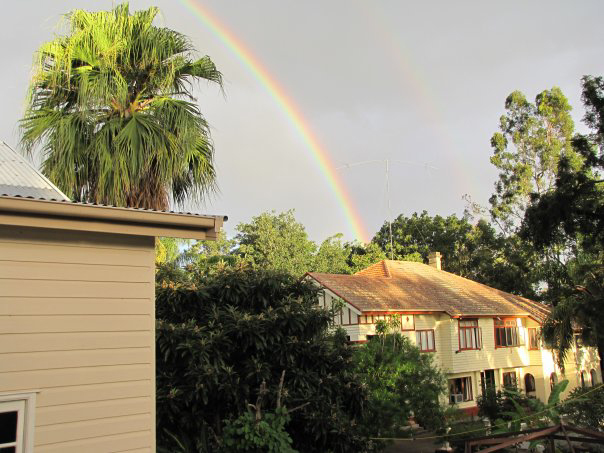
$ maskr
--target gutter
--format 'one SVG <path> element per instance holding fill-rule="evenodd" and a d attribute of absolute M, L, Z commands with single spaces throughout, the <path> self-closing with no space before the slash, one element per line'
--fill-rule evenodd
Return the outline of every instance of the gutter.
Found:
<path fill-rule="evenodd" d="M 0 225 L 61 229 L 145 236 L 160 236 L 196 239 L 215 239 L 228 217 L 224 216 L 213 216 L 138 209 L 60 201 L 6 196 L 0 196 Z"/>

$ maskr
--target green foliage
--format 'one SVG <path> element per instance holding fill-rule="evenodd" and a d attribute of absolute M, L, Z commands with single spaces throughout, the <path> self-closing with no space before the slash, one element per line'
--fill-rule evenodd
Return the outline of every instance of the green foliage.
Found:
<path fill-rule="evenodd" d="M 387 258 L 385 252 L 376 244 L 372 242 L 365 245 L 355 242 L 345 244 L 345 248 L 347 249 L 348 253 L 347 263 L 350 269 L 350 273 L 355 273 L 370 266 L 371 265 Z"/>
<path fill-rule="evenodd" d="M 355 364 L 357 372 L 362 375 L 363 381 L 369 392 L 369 399 L 362 429 L 373 437 L 390 437 L 400 435 L 403 427 L 407 426 L 409 418 L 413 413 L 417 422 L 429 429 L 438 429 L 444 426 L 444 410 L 438 399 L 446 392 L 446 380 L 444 374 L 435 366 L 431 355 L 422 353 L 404 336 L 399 333 L 392 333 L 392 325 L 383 322 L 380 326 L 380 334 L 355 351 Z"/>
<path fill-rule="evenodd" d="M 604 431 L 604 385 L 600 384 L 597 390 L 593 388 L 584 388 L 578 387 L 571 391 L 564 403 L 559 409 L 560 415 L 565 416 L 572 424 L 585 427 L 596 430 Z"/>
<path fill-rule="evenodd" d="M 288 273 L 292 275 L 301 276 L 312 267 L 316 245 L 307 236 L 304 226 L 295 220 L 294 214 L 291 210 L 279 214 L 265 212 L 253 218 L 249 224 L 242 223 L 237 226 L 238 233 L 235 239 L 238 245 L 236 253 L 257 268 L 270 269 Z"/>
<path fill-rule="evenodd" d="M 341 233 L 330 237 L 317 248 L 316 244 L 308 238 L 304 226 L 295 220 L 293 210 L 282 213 L 266 212 L 254 217 L 250 223 L 240 223 L 237 228 L 238 234 L 232 239 L 227 238 L 224 233 L 220 234 L 216 241 L 184 241 L 163 238 L 156 246 L 156 262 L 160 267 L 156 275 L 158 283 L 169 284 L 170 281 L 187 281 L 191 283 L 201 276 L 219 272 L 227 267 L 236 268 L 248 266 L 254 268 L 288 273 L 298 278 L 311 271 L 318 272 L 350 274 L 365 268 L 385 258 L 383 251 L 375 244 L 371 243 L 365 246 L 356 242 L 343 242 Z"/>
<path fill-rule="evenodd" d="M 488 435 L 487 434 L 487 429 L 482 421 L 476 421 L 470 420 L 467 416 L 464 419 L 451 423 L 451 428 L 446 438 L 450 443 L 451 446 L 456 453 L 461 453 L 465 452 L 465 442 L 474 438 Z"/>
<path fill-rule="evenodd" d="M 547 193 L 533 194 L 532 203 L 526 213 L 522 235 L 532 241 L 539 250 L 545 250 L 555 244 L 571 244 L 568 250 L 571 258 L 565 280 L 561 282 L 559 290 L 551 299 L 556 307 L 543 330 L 545 342 L 558 351 L 558 357 L 561 363 L 571 345 L 570 330 L 575 326 L 580 326 L 585 344 L 597 347 L 601 360 L 601 366 L 604 367 L 604 324 L 601 314 L 604 305 L 604 230 L 604 155 L 602 151 L 604 144 L 604 78 L 587 76 L 583 80 L 583 100 L 586 111 L 585 122 L 592 132 L 587 135 L 576 134 L 572 140 L 573 149 L 580 155 L 579 164 L 572 155 L 561 156 L 557 166 L 557 176 L 554 187 Z"/>
<path fill-rule="evenodd" d="M 314 262 L 312 266 L 312 271 L 317 272 L 345 274 L 351 273 L 351 267 L 349 263 L 349 257 L 351 254 L 350 246 L 342 242 L 342 234 L 338 234 L 328 238 L 322 242 L 314 258 Z"/>
<path fill-rule="evenodd" d="M 248 411 L 233 421 L 226 421 L 223 434 L 224 450 L 228 452 L 234 451 L 238 452 L 261 453 L 297 453 L 291 446 L 292 441 L 285 429 L 285 425 L 290 420 L 286 410 L 282 408 L 277 409 L 275 413 L 268 413 L 264 414 L 261 420 L 257 420 L 253 412 Z"/>
<path fill-rule="evenodd" d="M 504 418 L 503 414 L 511 410 L 512 409 L 512 405 L 501 390 L 496 390 L 493 386 L 488 386 L 482 394 L 477 397 L 477 405 L 479 409 L 478 415 L 481 417 L 485 417 L 489 419 L 492 425 L 498 420 Z"/>
<path fill-rule="evenodd" d="M 568 385 L 569 380 L 564 380 L 554 386 L 546 404 L 537 398 L 528 397 L 516 389 L 507 388 L 502 391 L 497 391 L 493 388 L 488 388 L 485 394 L 478 397 L 479 416 L 488 417 L 494 429 L 494 433 L 515 432 L 521 430 L 524 423 L 529 428 L 549 426 L 560 423 L 560 397 Z"/>
<path fill-rule="evenodd" d="M 519 225 L 523 218 L 532 193 L 545 193 L 553 187 L 558 170 L 558 163 L 563 156 L 575 165 L 579 165 L 581 159 L 571 145 L 574 124 L 570 115 L 571 108 L 565 96 L 559 88 L 555 87 L 537 94 L 534 104 L 529 102 L 521 92 L 515 91 L 508 96 L 505 103 L 506 113 L 500 120 L 500 132 L 495 133 L 490 141 L 493 151 L 491 163 L 500 171 L 495 193 L 490 200 L 492 217 L 504 231 L 511 232 Z"/>
<path fill-rule="evenodd" d="M 368 397 L 352 361 L 352 348 L 347 344 L 344 332 L 328 333 L 333 321 L 333 313 L 319 308 L 316 303 L 318 289 L 313 285 L 287 275 L 247 268 L 227 268 L 223 270 L 159 288 L 156 295 L 157 407 L 158 444 L 167 449 L 178 447 L 174 439 L 184 440 L 201 452 L 216 451 L 221 447 L 225 420 L 229 420 L 228 427 L 241 426 L 246 417 L 236 422 L 247 410 L 249 403 L 257 400 L 261 382 L 267 382 L 267 406 L 277 407 L 276 396 L 282 372 L 286 372 L 282 406 L 293 407 L 308 404 L 294 412 L 285 427 L 293 442 L 292 448 L 309 453 L 330 451 L 337 453 L 366 450 L 368 442 L 357 430 Z M 270 425 L 276 429 L 280 421 L 272 418 Z"/>
<path fill-rule="evenodd" d="M 466 217 L 460 218 L 455 215 L 444 217 L 437 215 L 432 217 L 425 210 L 420 214 L 415 213 L 409 217 L 400 215 L 392 224 L 394 259 L 427 262 L 429 253 L 437 250 L 443 254 L 442 269 L 508 292 L 534 298 L 536 295 L 533 289 L 538 278 L 534 273 L 532 256 L 534 252 L 515 237 L 508 238 L 498 233 L 488 222 L 481 220 L 474 225 Z M 388 223 L 385 223 L 372 241 L 389 254 L 390 242 Z"/>
<path fill-rule="evenodd" d="M 363 245 L 355 242 L 349 243 L 343 242 L 341 234 L 334 235 L 323 241 L 319 247 L 309 239 L 303 225 L 295 220 L 293 209 L 282 213 L 268 212 L 263 213 L 253 218 L 250 223 L 242 223 L 237 226 L 238 233 L 234 240 L 233 253 L 243 261 L 257 268 L 270 269 L 288 273 L 299 277 L 308 272 L 319 272 L 349 274 L 360 270 L 385 258 L 384 252 L 373 244 Z"/>
<path fill-rule="evenodd" d="M 513 432 L 520 431 L 523 423 L 529 428 L 545 427 L 561 423 L 559 411 L 560 397 L 568 385 L 569 380 L 564 380 L 553 387 L 547 402 L 547 404 L 536 398 L 527 398 L 520 392 L 508 389 L 504 390 L 507 400 L 511 402 L 514 409 L 503 413 L 505 418 L 496 422 L 496 428 L 493 432 Z"/>
<path fill-rule="evenodd" d="M 41 144 L 44 159 L 42 165 L 43 172 L 74 200 L 146 208 L 167 209 L 171 198 L 180 203 L 190 196 L 200 198 L 213 190 L 215 182 L 213 151 L 208 127 L 191 93 L 191 83 L 200 80 L 221 84 L 221 75 L 209 57 L 197 58 L 193 46 L 185 36 L 173 30 L 152 25 L 159 11 L 154 7 L 130 14 L 128 4 L 124 3 L 110 11 L 90 12 L 76 9 L 67 15 L 68 33 L 42 45 L 37 54 L 24 117 L 21 121 L 23 146 L 29 151 Z"/>
<path fill-rule="evenodd" d="M 155 262 L 156 266 L 161 266 L 170 263 L 174 263 L 178 261 L 181 254 L 181 249 L 182 249 L 192 242 L 190 240 L 175 238 L 163 237 L 156 239 L 155 249 L 156 257 Z"/>

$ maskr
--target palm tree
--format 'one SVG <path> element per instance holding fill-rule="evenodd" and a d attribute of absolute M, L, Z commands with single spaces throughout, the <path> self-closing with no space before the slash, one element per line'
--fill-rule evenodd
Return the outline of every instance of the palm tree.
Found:
<path fill-rule="evenodd" d="M 202 79 L 222 86 L 221 74 L 208 56 L 196 60 L 195 50 L 187 37 L 175 31 L 152 25 L 159 9 L 153 7 L 130 14 L 128 3 L 124 3 L 109 11 L 93 12 L 74 10 L 66 16 L 70 32 L 42 45 L 37 55 L 25 113 L 21 121 L 22 143 L 28 152 L 40 145 L 43 156 L 42 171 L 64 191 L 78 201 L 157 209 L 168 209 L 171 199 L 180 204 L 189 197 L 200 199 L 215 189 L 214 151 L 207 124 L 192 95 L 192 83 Z"/>

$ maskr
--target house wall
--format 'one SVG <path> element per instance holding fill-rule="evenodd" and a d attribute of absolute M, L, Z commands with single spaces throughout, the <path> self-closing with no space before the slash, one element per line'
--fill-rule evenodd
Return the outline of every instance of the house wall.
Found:
<path fill-rule="evenodd" d="M 528 343 L 528 328 L 539 328 L 540 324 L 530 318 L 517 318 L 516 322 L 523 340 L 523 345 L 515 347 L 495 347 L 495 327 L 493 317 L 478 318 L 478 324 L 482 333 L 482 348 L 478 350 L 460 350 L 459 341 L 459 320 L 442 313 L 403 315 L 413 317 L 414 330 L 401 332 L 416 345 L 416 330 L 434 330 L 436 352 L 432 353 L 436 364 L 446 373 L 448 378 L 472 377 L 473 400 L 458 404 L 461 409 L 470 409 L 476 406 L 476 399 L 481 393 L 481 371 L 494 369 L 496 388 L 503 387 L 503 372 L 516 372 L 518 387 L 525 391 L 525 375 L 531 373 L 535 379 L 536 390 L 533 395 L 546 402 L 551 393 L 550 378 L 551 373 L 555 373 L 559 382 L 566 378 L 570 381 L 561 398 L 566 398 L 573 389 L 581 385 L 580 376 L 581 370 L 586 372 L 586 385 L 591 386 L 590 370 L 596 370 L 598 383 L 602 382 L 597 352 L 594 348 L 576 347 L 568 354 L 563 374 L 556 364 L 552 352 L 546 349 L 530 350 Z M 374 315 L 374 322 L 369 324 L 348 324 L 346 312 L 349 306 L 345 303 L 342 318 L 344 322 L 340 324 L 340 316 L 335 316 L 335 324 L 344 328 L 352 341 L 365 341 L 368 335 L 375 335 L 375 321 L 386 317 Z M 325 306 L 329 307 L 337 298 L 326 294 Z"/>
<path fill-rule="evenodd" d="M 0 394 L 37 391 L 35 415 L 35 452 L 98 452 L 121 451 L 155 452 L 154 253 L 154 238 L 0 226 Z"/>

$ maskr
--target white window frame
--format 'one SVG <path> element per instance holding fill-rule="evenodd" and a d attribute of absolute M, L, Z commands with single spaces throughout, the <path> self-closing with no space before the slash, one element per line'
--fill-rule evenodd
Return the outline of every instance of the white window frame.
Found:
<path fill-rule="evenodd" d="M 34 453 L 34 436 L 36 397 L 36 392 L 29 392 L 27 393 L 0 393 L 0 409 L 7 408 L 11 411 L 15 411 L 19 412 L 17 439 L 16 445 L 9 444 L 5 446 L 16 446 L 16 453 Z"/>

